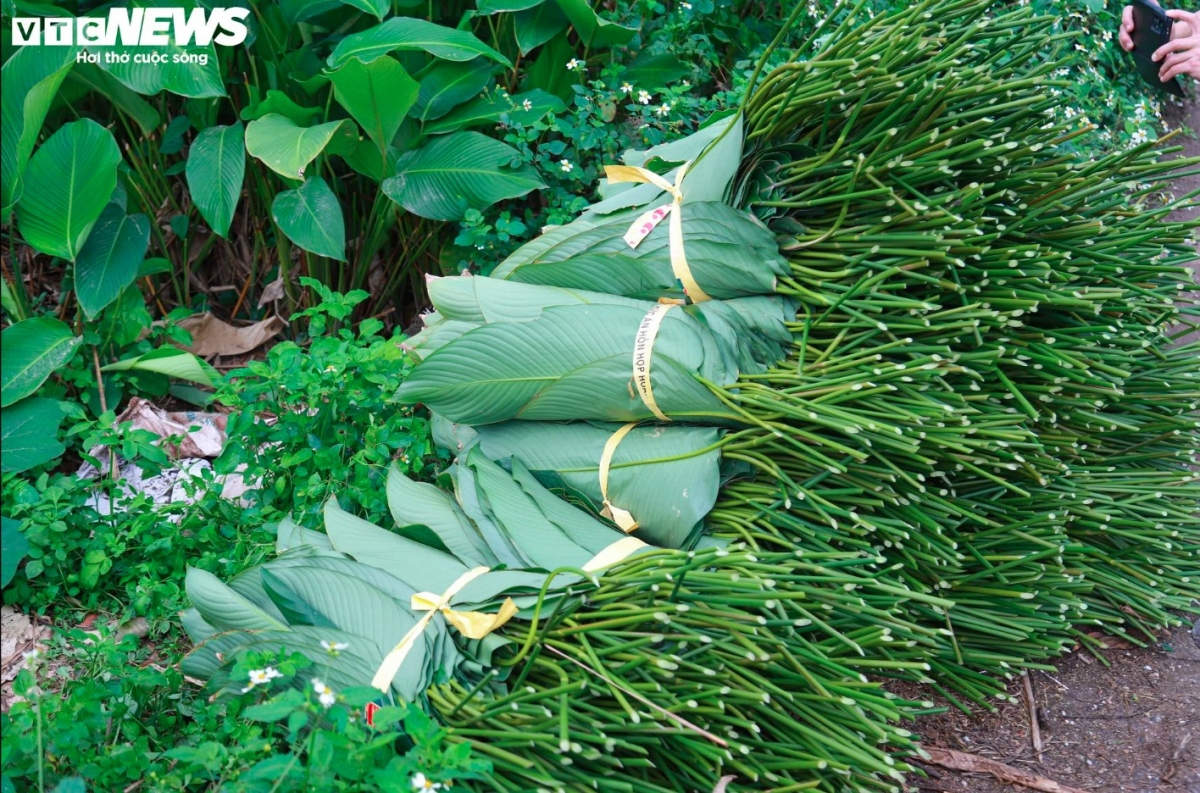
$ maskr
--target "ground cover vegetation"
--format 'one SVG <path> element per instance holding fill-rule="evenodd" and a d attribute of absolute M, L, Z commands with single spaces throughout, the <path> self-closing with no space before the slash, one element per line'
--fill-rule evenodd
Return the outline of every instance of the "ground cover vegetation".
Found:
<path fill-rule="evenodd" d="M 3 790 L 274 790 L 550 789 L 705 790 L 727 771 L 752 785 L 791 790 L 896 790 L 928 704 L 892 698 L 881 679 L 919 680 L 966 709 L 1003 698 L 1006 679 L 1074 648 L 1100 652 L 1099 630 L 1143 643 L 1196 600 L 1196 454 L 1197 347 L 1175 347 L 1192 228 L 1165 220 L 1162 102 L 1132 79 L 1112 38 L 1120 4 L 1099 2 L 852 4 L 493 2 L 332 2 L 247 3 L 252 24 L 244 46 L 191 48 L 209 60 L 174 70 L 76 63 L 76 49 L 12 47 L 8 17 L 103 12 L 100 5 L 4 3 L 3 601 L 54 622 L 54 636 L 20 671 L 3 725 Z M 212 467 L 182 479 L 187 499 L 163 506 L 122 479 L 171 469 L 165 443 L 117 418 L 134 397 L 222 407 L 229 440 Z M 206 311 L 240 325 L 284 315 L 285 339 L 225 373 L 191 353 L 187 318 Z M 628 384 L 631 342 L 650 315 L 657 324 L 647 398 Z M 683 200 L 633 249 L 621 238 L 643 211 L 669 204 L 677 176 Z M 450 627 L 437 596 L 482 566 L 449 602 L 493 631 Z M 237 472 L 249 486 L 241 499 L 223 499 L 219 477 Z M 418 335 L 403 339 L 415 311 L 433 306 Z M 397 662 L 391 648 L 434 612 Z M 611 163 L 647 169 L 600 182 Z"/>

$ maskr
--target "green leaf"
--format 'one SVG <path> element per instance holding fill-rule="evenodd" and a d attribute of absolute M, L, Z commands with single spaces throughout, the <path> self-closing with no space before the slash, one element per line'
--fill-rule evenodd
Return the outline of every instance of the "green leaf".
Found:
<path fill-rule="evenodd" d="M 377 19 L 382 20 L 391 9 L 391 4 L 390 0 L 341 0 L 342 3 L 359 9 L 375 16 Z"/>
<path fill-rule="evenodd" d="M 77 776 L 62 778 L 51 793 L 87 793 L 87 785 L 85 779 Z"/>
<path fill-rule="evenodd" d="M 65 447 L 58 441 L 58 429 L 64 415 L 60 404 L 55 400 L 38 397 L 30 397 L 0 410 L 0 418 L 2 441 L 0 445 L 0 467 L 6 472 L 21 472 L 55 459 L 65 451 Z"/>
<path fill-rule="evenodd" d="M 207 128 L 197 136 L 190 149 L 186 169 L 186 176 L 189 192 L 195 205 L 214 233 L 226 239 L 242 189 L 245 167 L 245 149 L 242 124 L 236 123 L 229 126 L 215 126 Z"/>
<path fill-rule="evenodd" d="M 6 407 L 31 394 L 55 371 L 68 362 L 81 341 L 64 322 L 52 318 L 36 317 L 13 324 L 0 333 L 0 406 Z"/>
<path fill-rule="evenodd" d="M 501 200 L 518 197 L 545 186 L 535 170 L 526 164 L 515 164 L 520 154 L 510 146 L 475 132 L 460 132 L 437 138 L 418 150 L 406 153 L 397 161 L 396 175 L 383 182 L 383 189 L 388 196 L 414 214 L 436 220 L 461 220 L 469 209 L 481 210 Z"/>
<path fill-rule="evenodd" d="M 434 532 L 448 551 L 466 564 L 494 566 L 498 560 L 489 551 L 486 544 L 451 495 L 431 484 L 415 482 L 409 479 L 394 466 L 389 471 L 386 485 L 389 508 L 398 525 L 424 525 Z"/>
<path fill-rule="evenodd" d="M 34 154 L 25 173 L 24 193 L 17 207 L 19 228 L 27 243 L 45 253 L 74 261 L 94 224 L 109 201 L 115 187 L 117 167 L 121 159 L 118 147 L 110 132 L 89 118 L 63 125 Z"/>
<path fill-rule="evenodd" d="M 492 81 L 492 69 L 474 61 L 469 62 L 435 61 L 421 76 L 419 94 L 412 112 L 414 117 L 423 122 L 441 117 L 460 104 L 478 96 Z"/>
<path fill-rule="evenodd" d="M 93 63 L 77 64 L 69 76 L 70 80 L 81 84 L 105 97 L 113 106 L 130 117 L 147 136 L 154 132 L 162 121 L 157 110 L 149 103 L 110 74 Z"/>
<path fill-rule="evenodd" d="M 298 104 L 282 91 L 272 89 L 267 91 L 266 97 L 261 101 L 242 109 L 239 115 L 243 121 L 252 121 L 273 113 L 283 116 L 291 120 L 296 124 L 303 127 L 311 125 L 322 113 L 322 109 L 318 107 L 306 107 Z"/>
<path fill-rule="evenodd" d="M 517 43 L 522 53 L 526 54 L 548 41 L 567 27 L 568 19 L 556 2 L 548 0 L 534 7 L 519 11 L 514 15 L 514 26 Z"/>
<path fill-rule="evenodd" d="M 480 15 L 491 15 L 497 13 L 519 11 L 535 7 L 543 4 L 547 4 L 547 0 L 477 0 L 477 10 Z"/>
<path fill-rule="evenodd" d="M 219 376 L 209 364 L 191 353 L 171 347 L 164 347 L 143 355 L 115 362 L 101 368 L 101 372 L 134 370 L 155 372 L 175 378 L 192 381 L 206 386 L 215 386 Z"/>
<path fill-rule="evenodd" d="M 247 151 L 279 174 L 289 179 L 303 179 L 305 169 L 325 148 L 344 122 L 340 121 L 330 122 L 307 128 L 300 127 L 286 117 L 276 114 L 269 114 L 252 122 L 246 127 L 245 142 Z"/>
<path fill-rule="evenodd" d="M 569 20 L 585 47 L 592 48 L 609 47 L 628 43 L 638 33 L 638 28 L 630 28 L 599 18 L 587 0 L 554 0 Z"/>
<path fill-rule="evenodd" d="M 85 45 L 88 52 L 99 56 L 99 66 L 135 92 L 145 95 L 153 95 L 165 90 L 185 97 L 206 98 L 225 96 L 217 50 L 213 43 L 201 46 L 193 43 L 185 46 L 176 43 L 174 36 L 168 36 L 168 44 L 151 48 L 117 43 L 111 46 Z M 181 4 L 176 0 L 152 0 L 138 5 L 155 8 L 176 8 Z M 137 56 L 144 56 L 149 52 L 164 57 L 165 63 L 138 63 Z M 110 54 L 128 57 L 127 62 L 109 63 L 106 56 Z M 107 11 L 94 11 L 91 15 L 103 15 Z"/>
<path fill-rule="evenodd" d="M 361 563 L 384 571 L 419 591 L 442 591 L 469 568 L 452 556 L 392 533 L 343 511 L 337 504 L 335 499 L 329 499 L 324 512 L 326 531 L 335 549 L 351 556 Z"/>
<path fill-rule="evenodd" d="M 80 306 L 89 318 L 95 318 L 99 312 L 117 298 L 121 291 L 135 280 L 140 265 L 148 248 L 150 235 L 150 221 L 144 214 L 128 215 L 118 203 L 110 203 L 102 213 L 77 258 L 75 265 L 75 290 Z"/>
<path fill-rule="evenodd" d="M 272 207 L 272 217 L 289 239 L 305 250 L 341 261 L 345 261 L 345 225 L 341 207 L 336 197 L 322 177 L 311 177 L 298 189 L 281 192 L 275 197 Z"/>
<path fill-rule="evenodd" d="M 185 585 L 188 596 L 203 619 L 209 624 L 223 630 L 234 629 L 285 629 L 285 624 L 218 579 L 213 574 L 198 568 L 189 567 L 186 576 Z"/>
<path fill-rule="evenodd" d="M 482 56 L 511 67 L 509 60 L 470 33 L 434 24 L 424 20 L 408 17 L 394 17 L 374 27 L 348 36 L 338 44 L 328 59 L 329 65 L 334 68 L 342 67 L 352 58 L 369 61 L 395 50 L 423 50 L 439 58 L 455 61 L 467 61 Z"/>
<path fill-rule="evenodd" d="M 342 68 L 327 73 L 333 85 L 336 99 L 361 126 L 383 156 L 408 112 L 416 101 L 421 86 L 409 75 L 397 60 L 384 55 L 366 63 L 353 57 Z"/>
<path fill-rule="evenodd" d="M 566 69 L 565 65 L 576 53 L 565 31 L 554 36 L 539 50 L 520 87 L 522 91 L 540 89 L 567 101 L 571 100 L 574 94 L 573 88 L 578 80 L 576 73 Z"/>
<path fill-rule="evenodd" d="M 567 105 L 559 98 L 538 88 L 522 94 L 506 97 L 497 92 L 479 97 L 456 108 L 445 116 L 424 125 L 422 129 L 427 134 L 443 134 L 470 127 L 498 123 L 506 116 L 510 123 L 528 126 L 548 114 L 564 111 Z"/>
<path fill-rule="evenodd" d="M 641 52 L 629 65 L 625 73 L 626 79 L 638 89 L 643 89 L 653 92 L 659 92 L 690 74 L 691 70 L 688 62 L 669 52 L 651 55 Z"/>
<path fill-rule="evenodd" d="M 61 83 L 73 66 L 77 49 L 73 47 L 32 47 L 20 47 L 4 64 L 0 73 L 0 179 L 0 222 L 7 224 L 12 207 L 20 197 L 22 176 L 47 113 Z"/>
<path fill-rule="evenodd" d="M 28 541 L 20 530 L 21 521 L 5 517 L 0 517 L 0 587 L 7 586 L 13 578 L 21 560 L 28 554 L 30 547 Z"/>

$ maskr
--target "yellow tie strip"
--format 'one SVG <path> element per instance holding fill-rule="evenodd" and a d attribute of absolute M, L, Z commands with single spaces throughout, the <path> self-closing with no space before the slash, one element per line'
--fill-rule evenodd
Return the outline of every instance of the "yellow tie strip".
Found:
<path fill-rule="evenodd" d="M 688 265 L 684 249 L 681 208 L 683 199 L 681 188 L 687 170 L 690 164 L 690 160 L 678 168 L 674 185 L 648 169 L 632 166 L 611 165 L 605 166 L 606 177 L 610 183 L 632 182 L 652 184 L 671 195 L 673 200 L 671 204 L 645 213 L 635 221 L 626 237 L 627 242 L 634 248 L 649 233 L 665 214 L 669 214 L 669 252 L 672 271 L 681 284 L 686 295 L 695 303 L 707 301 L 711 299 L 694 279 Z"/>
<path fill-rule="evenodd" d="M 601 514 L 613 520 L 622 531 L 629 533 L 637 529 L 639 524 L 628 511 L 616 506 L 609 500 L 608 491 L 610 469 L 613 456 L 618 445 L 625 436 L 636 426 L 638 422 L 631 422 L 623 426 L 611 435 L 605 443 L 599 465 L 599 482 L 602 495 L 604 508 Z"/>
<path fill-rule="evenodd" d="M 582 570 L 586 572 L 593 572 L 608 567 L 621 561 L 641 548 L 649 547 L 648 544 L 635 537 L 629 536 L 618 540 L 600 551 L 593 558 L 583 565 Z"/>
<path fill-rule="evenodd" d="M 489 567 L 481 566 L 469 570 L 452 583 L 448 589 L 440 595 L 428 592 L 417 593 L 412 596 L 411 605 L 413 610 L 427 612 L 386 656 L 371 682 L 372 686 L 386 693 L 405 659 L 418 639 L 436 614 L 440 612 L 448 622 L 468 638 L 481 639 L 507 622 L 517 613 L 518 608 L 511 598 L 506 598 L 498 613 L 462 612 L 449 608 L 449 601 L 470 582 L 479 576 L 490 571 Z"/>
<path fill-rule="evenodd" d="M 633 355 L 633 380 L 642 401 L 655 417 L 662 421 L 672 421 L 658 407 L 653 394 L 651 379 L 651 363 L 654 342 L 663 319 L 668 311 L 676 306 L 674 304 L 655 304 L 644 317 L 640 324 L 636 334 Z"/>

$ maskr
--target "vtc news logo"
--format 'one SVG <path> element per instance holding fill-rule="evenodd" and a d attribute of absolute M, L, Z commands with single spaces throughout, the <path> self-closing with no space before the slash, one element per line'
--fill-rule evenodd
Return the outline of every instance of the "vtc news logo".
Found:
<path fill-rule="evenodd" d="M 172 45 L 186 46 L 190 45 L 205 46 L 214 43 L 224 46 L 239 45 L 246 39 L 248 31 L 244 21 L 250 13 L 249 9 L 235 8 L 194 9 L 189 12 L 182 8 L 114 8 L 109 10 L 106 17 L 15 17 L 12 21 L 13 44 L 20 46 L 40 45 L 47 46 L 125 46 L 162 47 Z"/>

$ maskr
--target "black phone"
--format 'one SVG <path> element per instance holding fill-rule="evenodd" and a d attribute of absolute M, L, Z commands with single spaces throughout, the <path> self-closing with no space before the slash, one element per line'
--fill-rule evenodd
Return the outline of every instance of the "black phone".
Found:
<path fill-rule="evenodd" d="M 1133 38 L 1134 46 L 1133 55 L 1138 73 L 1146 83 L 1180 97 L 1186 96 L 1177 77 L 1164 82 L 1158 77 L 1162 62 L 1155 62 L 1150 58 L 1156 50 L 1170 41 L 1173 20 L 1167 16 L 1162 8 L 1146 0 L 1131 0 L 1134 24 Z"/>

